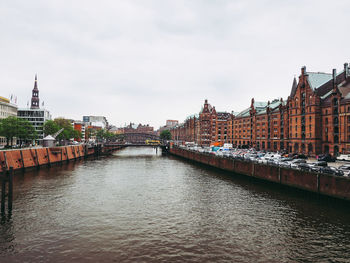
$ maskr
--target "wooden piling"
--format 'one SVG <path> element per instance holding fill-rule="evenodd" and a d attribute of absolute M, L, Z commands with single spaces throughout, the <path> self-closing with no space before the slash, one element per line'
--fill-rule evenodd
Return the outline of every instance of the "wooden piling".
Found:
<path fill-rule="evenodd" d="M 5 196 L 6 192 L 6 181 L 5 174 L 6 176 L 6 171 L 4 171 L 3 177 L 0 179 L 2 179 L 1 182 L 1 213 L 4 213 L 5 211 L 5 200 L 6 194 Z"/>
<path fill-rule="evenodd" d="M 51 167 L 50 156 L 49 155 L 49 151 L 47 147 L 46 150 L 48 162 L 48 166 Z"/>
<path fill-rule="evenodd" d="M 24 161 L 23 154 L 22 150 L 20 150 L 21 161 L 22 167 L 23 172 L 25 172 L 25 165 Z"/>
<path fill-rule="evenodd" d="M 11 211 L 12 211 L 13 195 L 13 167 L 10 167 L 8 177 L 8 210 Z"/>
<path fill-rule="evenodd" d="M 35 147 L 35 154 L 36 168 L 39 169 L 40 167 L 39 159 L 37 150 Z"/>

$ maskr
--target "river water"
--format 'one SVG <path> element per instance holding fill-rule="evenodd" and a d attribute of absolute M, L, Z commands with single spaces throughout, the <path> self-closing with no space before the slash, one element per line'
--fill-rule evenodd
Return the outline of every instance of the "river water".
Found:
<path fill-rule="evenodd" d="M 191 163 L 174 157 L 163 157 L 152 148 L 127 148 L 110 157 L 72 163 L 15 175 L 14 208 L 11 216 L 3 216 L 0 225 L 0 262 L 350 262 L 350 211 L 348 206 L 335 200 L 329 200 L 301 192 L 293 191 Z"/>

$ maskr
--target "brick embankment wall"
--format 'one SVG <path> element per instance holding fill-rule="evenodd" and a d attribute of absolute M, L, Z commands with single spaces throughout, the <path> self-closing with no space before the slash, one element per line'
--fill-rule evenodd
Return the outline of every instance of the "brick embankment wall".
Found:
<path fill-rule="evenodd" d="M 208 154 L 191 151 L 173 146 L 170 150 L 171 154 L 203 164 L 207 165 L 228 171 L 256 178 L 308 191 L 337 198 L 344 199 L 350 201 L 350 178 L 302 171 L 298 170 L 254 163 L 249 161 L 236 160 L 227 158 L 223 158 Z"/>
<path fill-rule="evenodd" d="M 19 170 L 53 164 L 77 159 L 91 155 L 93 155 L 95 152 L 94 148 L 88 148 L 83 145 L 79 145 L 75 146 L 68 146 L 45 148 L 38 148 L 22 149 L 14 150 L 0 151 L 0 173 L 7 170 L 11 167 L 15 170 Z"/>

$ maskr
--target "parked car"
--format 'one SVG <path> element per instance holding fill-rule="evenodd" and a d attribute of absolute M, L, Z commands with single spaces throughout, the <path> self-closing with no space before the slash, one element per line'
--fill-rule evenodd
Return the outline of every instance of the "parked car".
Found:
<path fill-rule="evenodd" d="M 327 166 L 327 167 L 322 168 L 321 172 L 327 174 L 329 174 L 339 176 L 343 176 L 344 174 L 345 173 L 341 170 L 334 168 L 336 167 L 331 167 Z"/>
<path fill-rule="evenodd" d="M 305 171 L 310 171 L 311 169 L 311 168 L 310 164 L 306 163 L 299 163 L 298 166 L 299 169 Z"/>
<path fill-rule="evenodd" d="M 306 160 L 304 159 L 295 159 L 289 164 L 291 164 L 291 168 L 297 168 L 297 169 L 299 168 L 299 164 L 304 163 L 306 163 Z"/>
<path fill-rule="evenodd" d="M 350 155 L 346 154 L 341 154 L 338 158 L 337 156 L 337 160 L 348 161 L 350 161 Z"/>
<path fill-rule="evenodd" d="M 343 171 L 344 175 L 345 176 L 349 176 L 350 174 L 350 165 L 343 165 L 337 168 L 342 171 Z"/>
<path fill-rule="evenodd" d="M 294 154 L 292 158 L 295 159 L 308 159 L 308 157 L 306 155 L 302 154 L 295 154 L 295 156 Z"/>
<path fill-rule="evenodd" d="M 323 161 L 318 161 L 314 163 L 310 163 L 310 165 L 309 163 L 311 171 L 316 172 L 322 172 L 322 170 L 323 168 L 328 166 L 327 162 Z"/>
<path fill-rule="evenodd" d="M 335 162 L 336 160 L 337 159 L 329 154 L 321 154 L 323 155 L 319 155 L 317 158 L 318 161 Z"/>

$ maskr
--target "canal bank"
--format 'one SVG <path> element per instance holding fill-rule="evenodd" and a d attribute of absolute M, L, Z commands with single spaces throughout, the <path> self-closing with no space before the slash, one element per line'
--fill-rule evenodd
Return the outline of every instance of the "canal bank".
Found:
<path fill-rule="evenodd" d="M 93 146 L 83 145 L 78 145 L 74 146 L 48 147 L 38 148 L 18 149 L 14 150 L 0 151 L 0 173 L 5 171 L 9 171 L 12 166 L 13 172 L 20 171 L 32 168 L 38 168 L 42 166 L 49 166 L 60 163 L 72 161 L 77 159 L 86 158 L 90 156 L 94 156 L 103 155 L 109 154 L 114 151 L 123 148 L 122 146 L 107 146 L 103 147 L 102 145 Z"/>
<path fill-rule="evenodd" d="M 347 177 L 342 177 L 324 174 L 309 172 L 287 168 L 254 163 L 255 162 L 227 158 L 219 157 L 205 153 L 196 152 L 174 146 L 170 150 L 171 154 L 193 161 L 231 172 L 259 179 L 294 188 L 296 188 L 326 196 L 343 199 L 343 200 L 350 201 L 350 179 Z"/>

